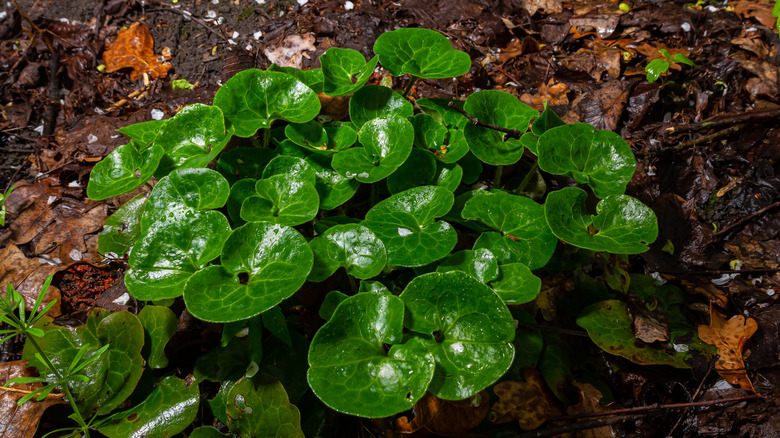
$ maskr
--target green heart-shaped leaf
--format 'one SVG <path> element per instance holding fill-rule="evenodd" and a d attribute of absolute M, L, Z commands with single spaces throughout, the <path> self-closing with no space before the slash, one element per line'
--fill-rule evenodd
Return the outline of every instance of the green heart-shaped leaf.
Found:
<path fill-rule="evenodd" d="M 374 58 L 367 63 L 364 57 L 360 52 L 350 49 L 335 48 L 330 48 L 319 58 L 322 66 L 323 76 L 324 82 L 323 87 L 323 91 L 326 95 L 335 96 L 346 96 L 355 92 L 367 82 L 378 62 L 378 58 Z"/>
<path fill-rule="evenodd" d="M 436 99 L 424 98 L 416 100 L 415 104 L 422 109 L 426 115 L 430 115 L 438 122 L 443 124 L 447 129 L 447 133 L 444 139 L 443 144 L 438 151 L 433 151 L 440 160 L 446 163 L 455 163 L 469 153 L 469 147 L 464 136 L 463 129 L 469 121 L 465 116 L 449 106 L 451 103 L 459 108 L 463 109 L 463 101 L 446 99 Z"/>
<path fill-rule="evenodd" d="M 226 204 L 228 215 L 233 224 L 239 226 L 247 222 L 241 218 L 240 214 L 243 202 L 247 199 L 258 194 L 255 188 L 257 180 L 251 178 L 247 178 L 238 181 L 231 186 L 229 197 Z"/>
<path fill-rule="evenodd" d="M 272 121 L 279 119 L 297 123 L 303 123 L 313 119 L 320 111 L 321 105 L 314 91 L 300 81 L 285 73 L 249 69 L 238 73 L 225 83 L 217 92 L 214 99 L 214 105 L 220 108 L 224 114 L 227 124 L 235 129 L 235 135 L 242 137 L 252 136 L 259 128 L 270 128 Z"/>
<path fill-rule="evenodd" d="M 143 153 L 138 152 L 134 144 L 130 143 L 117 148 L 101 161 L 96 164 L 91 172 L 87 190 L 87 194 L 90 199 L 99 200 L 129 192 L 144 184 L 155 172 L 164 154 L 163 148 L 155 145 Z"/>
<path fill-rule="evenodd" d="M 44 316 L 36 322 L 35 327 L 43 331 L 45 335 L 36 341 L 44 354 L 58 370 L 61 375 L 65 375 L 82 346 L 89 346 L 82 360 L 89 359 L 98 348 L 108 345 L 108 350 L 78 373 L 90 377 L 87 382 L 72 379 L 67 384 L 83 416 L 91 417 L 93 414 L 104 415 L 109 413 L 124 402 L 134 390 L 143 372 L 143 359 L 141 352 L 144 341 L 143 327 L 136 316 L 129 312 L 110 312 L 104 309 L 93 309 L 83 326 L 72 328 L 52 324 L 52 318 Z M 37 368 L 42 376 L 52 383 L 59 380 L 40 359 L 40 353 L 27 342 L 21 358 L 29 361 L 28 366 Z"/>
<path fill-rule="evenodd" d="M 315 186 L 316 176 L 314 171 L 307 162 L 299 158 L 287 156 L 277 156 L 267 165 L 263 173 L 264 178 L 258 181 L 255 186 L 257 195 L 249 197 L 243 201 L 241 209 L 241 218 L 249 222 L 269 222 L 292 226 L 301 224 L 313 219 L 318 210 L 319 202 L 319 196 Z"/>
<path fill-rule="evenodd" d="M 389 416 L 411 408 L 424 394 L 433 377 L 434 367 L 433 357 L 417 339 L 402 344 L 404 313 L 404 302 L 399 298 L 392 295 L 361 293 L 343 300 L 326 324 L 314 335 L 309 352 L 308 382 L 314 392 L 325 404 L 342 413 L 375 418 Z"/>
<path fill-rule="evenodd" d="M 288 395 L 281 383 L 269 375 L 263 373 L 259 373 L 250 378 L 245 377 L 238 381 L 230 390 L 227 397 L 227 405 L 228 426 L 231 431 L 245 437 L 278 437 L 301 438 L 305 437 L 300 425 L 300 413 L 297 407 L 289 402 Z"/>
<path fill-rule="evenodd" d="M 584 309 L 577 318 L 577 324 L 586 330 L 593 341 L 606 352 L 626 358 L 636 363 L 646 365 L 669 365 L 676 368 L 690 368 L 684 360 L 690 356 L 684 352 L 678 352 L 671 348 L 663 350 L 656 348 L 637 339 L 633 327 L 634 319 L 625 303 L 617 300 L 607 300 L 592 304 Z"/>
<path fill-rule="evenodd" d="M 117 131 L 131 138 L 137 149 L 141 152 L 149 148 L 153 144 L 155 139 L 158 135 L 167 120 L 150 120 L 148 121 L 134 124 L 117 129 Z"/>
<path fill-rule="evenodd" d="M 316 93 L 321 93 L 323 90 L 323 84 L 324 78 L 322 69 L 318 68 L 303 70 L 293 67 L 281 67 L 273 63 L 266 71 L 273 71 L 285 73 L 295 78 L 309 87 Z"/>
<path fill-rule="evenodd" d="M 329 141 L 327 133 L 321 124 L 316 121 L 310 121 L 303 123 L 294 123 L 288 124 L 285 128 L 285 135 L 289 140 L 298 145 L 311 150 L 327 150 Z"/>
<path fill-rule="evenodd" d="M 438 397 L 450 400 L 460 400 L 474 395 L 500 378 L 510 366 L 514 357 L 514 348 L 511 342 L 515 336 L 514 322 L 509 310 L 497 294 L 478 280 L 463 272 L 453 271 L 444 273 L 430 273 L 414 278 L 400 296 L 407 308 L 405 326 L 412 331 L 433 336 L 425 341 L 428 349 L 434 355 L 436 362 L 436 372 L 428 390 Z"/>
<path fill-rule="evenodd" d="M 153 437 L 168 437 L 177 435 L 189 426 L 197 416 L 200 398 L 198 386 L 190 375 L 190 380 L 179 379 L 174 376 L 167 376 L 162 379 L 147 398 L 136 406 L 120 413 L 118 419 L 98 427 L 99 431 L 110 438 L 121 438 L 138 436 Z"/>
<path fill-rule="evenodd" d="M 332 227 L 311 241 L 310 245 L 314 255 L 314 265 L 309 276 L 310 281 L 318 282 L 326 279 L 330 276 L 340 267 L 344 267 L 349 275 L 362 279 L 367 279 L 375 276 L 381 272 L 387 261 L 386 251 L 383 243 L 371 230 L 364 226 L 355 224 L 345 224 Z"/>
<path fill-rule="evenodd" d="M 153 190 L 146 204 L 143 214 L 141 224 L 144 233 L 157 222 L 164 220 L 175 220 L 188 214 L 194 210 L 201 211 L 219 208 L 225 205 L 230 192 L 228 182 L 217 172 L 209 169 L 197 168 L 186 168 L 177 170 L 160 180 Z"/>
<path fill-rule="evenodd" d="M 349 112 L 351 121 L 357 128 L 361 128 L 366 122 L 375 118 L 391 115 L 396 115 L 403 118 L 410 118 L 413 114 L 413 106 L 399 94 L 389 88 L 375 85 L 367 85 L 358 90 L 350 99 L 349 104 Z"/>
<path fill-rule="evenodd" d="M 414 129 L 414 145 L 420 148 L 440 153 L 446 136 L 448 132 L 447 128 L 441 123 L 434 119 L 434 117 L 428 114 L 421 113 L 414 116 L 409 119 Z"/>
<path fill-rule="evenodd" d="M 357 180 L 343 176 L 332 167 L 332 157 L 318 154 L 310 154 L 305 160 L 315 172 L 316 176 L 315 187 L 319 195 L 320 209 L 327 210 L 333 209 L 341 205 L 352 197 L 356 192 L 360 184 Z"/>
<path fill-rule="evenodd" d="M 168 342 L 175 333 L 178 326 L 178 319 L 175 315 L 168 307 L 147 305 L 138 313 L 138 317 L 148 335 L 151 342 L 150 351 L 148 362 L 149 366 L 156 369 L 165 368 L 168 364 L 168 359 L 165 354 L 164 350 Z"/>
<path fill-rule="evenodd" d="M 558 242 L 544 218 L 544 207 L 527 198 L 502 192 L 491 192 L 485 195 L 473 197 L 466 202 L 462 212 L 462 218 L 478 220 L 497 232 L 484 232 L 474 245 L 474 249 L 487 248 L 496 256 L 501 264 L 516 263 L 524 263 L 534 270 L 543 266 L 550 260 Z"/>
<path fill-rule="evenodd" d="M 413 148 L 409 156 L 397 170 L 387 178 L 387 183 L 388 189 L 391 194 L 399 193 L 411 188 L 430 184 L 434 178 L 436 171 L 436 159 L 433 154 L 425 150 L 417 148 Z"/>
<path fill-rule="evenodd" d="M 303 236 L 292 228 L 268 223 L 249 223 L 231 232 L 223 247 L 221 261 L 223 265 L 208 267 L 193 275 L 184 288 L 184 298 L 188 309 L 196 318 L 213 322 L 226 322 L 242 320 L 264 312 L 294 294 L 305 281 L 312 267 L 313 257 L 311 249 Z"/>
<path fill-rule="evenodd" d="M 222 247 L 230 232 L 230 227 L 227 219 L 222 213 L 215 211 L 198 211 L 190 210 L 180 217 L 172 216 L 166 219 L 160 218 L 134 246 L 129 258 L 129 269 L 125 276 L 125 283 L 129 292 L 139 300 L 156 300 L 178 297 L 182 292 L 184 285 L 190 277 L 220 255 Z"/>
<path fill-rule="evenodd" d="M 380 202 L 369 210 L 362 224 L 371 229 L 384 243 L 388 253 L 388 266 L 422 266 L 445 257 L 454 247 L 457 241 L 457 234 L 448 222 L 434 220 L 447 213 L 453 205 L 454 199 L 453 193 L 443 187 L 423 186 L 410 189 L 392 196 Z"/>
<path fill-rule="evenodd" d="M 361 182 L 370 183 L 380 181 L 393 173 L 408 157 L 412 149 L 413 135 L 413 129 L 410 123 L 404 118 L 392 115 L 373 119 L 364 124 L 358 134 L 360 143 L 365 147 L 355 147 L 341 151 L 335 154 L 332 163 L 334 169 L 348 178 L 353 177 Z"/>
<path fill-rule="evenodd" d="M 232 136 L 232 129 L 226 129 L 224 117 L 221 110 L 217 107 L 200 104 L 194 104 L 185 107 L 163 125 L 160 132 L 155 141 L 155 145 L 159 146 L 166 152 L 155 174 L 156 178 L 161 178 L 177 168 L 205 167 L 208 163 L 217 157 Z"/>
<path fill-rule="evenodd" d="M 487 283 L 495 279 L 499 276 L 499 268 L 497 259 L 488 249 L 480 248 L 482 249 L 461 251 L 450 255 L 437 267 L 436 272 L 462 271 L 477 279 L 483 283 Z"/>
<path fill-rule="evenodd" d="M 541 289 L 542 280 L 535 276 L 527 266 L 521 263 L 513 263 L 509 264 L 502 264 L 499 268 L 499 275 L 491 284 L 494 290 L 502 299 L 506 304 L 523 304 L 534 300 L 538 295 Z"/>
<path fill-rule="evenodd" d="M 112 252 L 120 256 L 126 254 L 141 235 L 141 218 L 148 198 L 148 194 L 142 193 L 132 199 L 124 204 L 113 214 L 106 220 L 98 237 L 98 249 L 101 254 Z"/>
<path fill-rule="evenodd" d="M 629 145 L 617 134 L 611 131 L 597 130 L 589 124 L 581 123 L 550 128 L 538 138 L 538 163 L 540 168 L 546 172 L 570 176 L 583 185 L 587 183 L 598 197 L 603 198 L 609 195 L 623 194 L 635 171 L 636 161 Z"/>
<path fill-rule="evenodd" d="M 242 179 L 249 178 L 259 179 L 262 175 L 263 171 L 267 165 L 277 154 L 272 150 L 264 148 L 252 148 L 240 147 L 226 151 L 220 155 L 216 170 L 225 177 L 229 184 L 233 184 L 237 181 Z"/>
<path fill-rule="evenodd" d="M 543 113 L 533 122 L 531 132 L 538 136 L 540 136 L 549 130 L 556 127 L 565 125 L 565 122 L 553 111 L 547 106 L 547 102 L 545 100 Z"/>
<path fill-rule="evenodd" d="M 467 53 L 454 49 L 448 39 L 440 33 L 433 30 L 420 28 L 406 28 L 383 33 L 375 42 L 373 50 L 378 56 L 382 66 L 396 76 L 406 74 L 427 79 L 437 79 L 455 77 L 465 74 L 471 66 L 471 59 Z"/>
<path fill-rule="evenodd" d="M 568 187 L 549 193 L 544 209 L 547 221 L 553 233 L 564 242 L 580 247 L 597 251 L 605 251 L 617 254 L 631 254 L 642 253 L 648 249 L 648 245 L 656 239 L 658 232 L 657 220 L 652 210 L 634 198 L 624 195 L 611 195 L 602 200 L 596 207 L 597 215 L 593 216 L 588 211 L 586 203 L 588 194 L 580 188 Z"/>
<path fill-rule="evenodd" d="M 522 132 L 526 131 L 531 120 L 538 115 L 537 111 L 522 102 L 514 96 L 506 92 L 495 90 L 484 90 L 472 94 L 466 99 L 464 110 L 480 121 L 508 129 L 515 129 Z M 518 138 L 507 138 L 508 134 L 489 128 L 472 124 L 466 124 L 464 130 L 465 137 L 471 151 L 475 156 L 485 163 L 493 165 L 506 165 L 513 164 L 519 160 L 523 152 L 523 145 Z"/>

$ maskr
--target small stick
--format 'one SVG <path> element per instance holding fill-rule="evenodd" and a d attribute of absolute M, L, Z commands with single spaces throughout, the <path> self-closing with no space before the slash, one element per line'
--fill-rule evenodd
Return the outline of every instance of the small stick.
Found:
<path fill-rule="evenodd" d="M 672 147 L 668 147 L 649 153 L 637 154 L 652 157 L 656 156 L 666 151 L 671 150 L 677 151 L 693 147 L 702 144 L 708 144 L 728 136 L 741 130 L 745 126 L 740 124 L 741 125 L 732 126 L 717 132 L 688 141 L 684 142 Z"/>
<path fill-rule="evenodd" d="M 780 200 L 763 208 L 755 212 L 718 231 L 714 233 L 715 237 L 721 235 L 741 225 L 757 216 L 761 215 L 767 211 L 780 206 Z M 778 270 L 774 270 L 775 272 Z"/>
<path fill-rule="evenodd" d="M 501 132 L 507 133 L 510 138 L 520 138 L 524 132 L 516 129 L 503 128 L 503 127 L 480 121 L 473 116 L 457 106 L 451 101 L 448 106 L 466 117 L 471 121 L 473 125 L 477 126 L 481 126 Z"/>
<path fill-rule="evenodd" d="M 697 123 L 693 123 L 665 128 L 668 133 L 680 133 L 713 128 L 747 122 L 755 122 L 780 117 L 780 109 L 776 108 L 772 109 L 763 109 L 725 117 L 720 117 L 706 121 Z"/>

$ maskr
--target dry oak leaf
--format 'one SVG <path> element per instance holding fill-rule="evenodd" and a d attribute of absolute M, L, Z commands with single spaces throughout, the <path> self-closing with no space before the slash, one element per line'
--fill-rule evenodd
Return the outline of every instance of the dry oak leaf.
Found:
<path fill-rule="evenodd" d="M 406 416 L 397 419 L 395 425 L 395 432 L 403 435 L 426 436 L 430 433 L 451 437 L 463 437 L 467 438 L 481 436 L 468 431 L 480 424 L 487 415 L 489 410 L 489 394 L 484 390 L 475 396 L 462 400 L 456 401 L 444 400 L 427 393 L 416 404 L 413 411 L 415 415 L 410 422 Z"/>
<path fill-rule="evenodd" d="M 736 315 L 727 320 L 725 316 L 710 305 L 710 326 L 700 325 L 698 329 L 698 334 L 701 340 L 716 347 L 720 357 L 716 365 L 719 374 L 728 382 L 733 385 L 737 385 L 746 391 L 755 392 L 752 384 L 747 375 L 743 358 L 743 351 L 745 343 L 757 330 L 759 324 L 752 318 L 746 318 L 741 315 Z"/>
<path fill-rule="evenodd" d="M 549 417 L 562 415 L 562 411 L 555 397 L 546 386 L 542 378 L 541 372 L 533 368 L 526 368 L 524 375 L 526 382 L 508 381 L 498 383 L 494 388 L 494 393 L 500 398 L 491 408 L 489 420 L 494 423 L 503 423 L 516 419 L 523 430 L 534 430 L 546 422 Z"/>
<path fill-rule="evenodd" d="M 153 39 L 147 27 L 143 23 L 135 22 L 127 29 L 120 31 L 115 41 L 109 45 L 102 58 L 108 73 L 115 72 L 124 68 L 132 68 L 130 75 L 131 80 L 138 80 L 145 72 L 154 79 L 165 77 L 172 64 L 159 60 L 153 49 Z"/>
<path fill-rule="evenodd" d="M 42 415 L 47 408 L 56 404 L 62 404 L 65 402 L 56 394 L 51 394 L 41 401 L 31 400 L 21 406 L 17 406 L 17 401 L 28 393 L 42 387 L 41 383 L 13 385 L 9 388 L 0 388 L 0 437 L 31 438 L 35 435 Z M 4 385 L 9 380 L 19 377 L 33 377 L 32 373 L 26 368 L 27 361 L 15 361 L 11 362 L 0 363 L 0 386 Z"/>
<path fill-rule="evenodd" d="M 574 380 L 573 385 L 578 389 L 579 403 L 571 406 L 567 410 L 567 415 L 573 415 L 592 414 L 606 411 L 605 407 L 601 405 L 600 401 L 603 397 L 602 393 L 589 383 L 581 383 Z M 610 425 L 575 432 L 574 436 L 577 438 L 616 438 L 618 435 Z"/>

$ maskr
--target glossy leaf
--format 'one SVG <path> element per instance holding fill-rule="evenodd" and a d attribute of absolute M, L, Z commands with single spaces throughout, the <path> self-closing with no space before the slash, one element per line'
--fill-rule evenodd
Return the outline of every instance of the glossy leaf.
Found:
<path fill-rule="evenodd" d="M 428 79 L 437 79 L 455 77 L 465 74 L 471 66 L 471 60 L 468 54 L 454 49 L 448 39 L 440 33 L 433 30 L 420 28 L 406 28 L 383 33 L 375 42 L 373 50 L 378 56 L 382 66 L 396 76 L 407 74 L 417 77 Z"/>
<path fill-rule="evenodd" d="M 222 213 L 215 211 L 189 211 L 181 217 L 172 217 L 156 222 L 134 246 L 129 258 L 129 269 L 125 276 L 125 283 L 129 292 L 139 300 L 157 300 L 181 296 L 184 285 L 193 274 L 221 255 L 223 245 L 231 230 L 227 219 Z"/>
<path fill-rule="evenodd" d="M 407 308 L 405 326 L 411 331 L 432 336 L 425 340 L 426 346 L 436 359 L 436 372 L 428 390 L 438 397 L 449 400 L 460 400 L 474 395 L 494 382 L 506 372 L 514 358 L 514 348 L 511 342 L 515 334 L 513 318 L 506 306 L 497 294 L 478 280 L 463 272 L 454 271 L 443 273 L 430 273 L 414 278 L 400 296 Z"/>
<path fill-rule="evenodd" d="M 358 135 L 360 143 L 365 147 L 355 147 L 338 152 L 334 157 L 332 163 L 333 168 L 341 174 L 349 178 L 353 177 L 361 182 L 370 183 L 380 181 L 393 173 L 408 157 L 412 150 L 413 132 L 411 125 L 406 119 L 394 115 L 390 115 L 371 120 L 363 125 Z"/>
<path fill-rule="evenodd" d="M 435 176 L 437 165 L 435 156 L 431 153 L 425 150 L 417 148 L 413 148 L 409 156 L 397 170 L 387 178 L 387 183 L 388 189 L 391 194 L 399 193 L 411 188 L 431 184 Z"/>
<path fill-rule="evenodd" d="M 645 68 L 646 74 L 646 78 L 648 82 L 655 82 L 662 74 L 666 73 L 669 69 L 670 65 L 669 61 L 664 59 L 659 58 L 651 61 L 648 64 Z"/>
<path fill-rule="evenodd" d="M 434 373 L 434 358 L 418 340 L 403 343 L 404 302 L 399 298 L 392 295 L 361 293 L 346 299 L 338 306 L 330 319 L 313 337 L 309 353 L 308 381 L 313 391 L 325 404 L 342 413 L 375 418 L 388 416 L 411 408 L 425 393 Z"/>
<path fill-rule="evenodd" d="M 414 145 L 420 148 L 441 153 L 444 142 L 448 132 L 447 128 L 441 123 L 435 120 L 433 116 L 422 113 L 414 116 L 409 119 L 414 129 Z"/>
<path fill-rule="evenodd" d="M 151 342 L 149 358 L 147 362 L 150 367 L 155 369 L 164 368 L 168 365 L 168 359 L 165 354 L 164 350 L 168 342 L 174 335 L 178 326 L 178 319 L 175 315 L 168 307 L 147 305 L 138 313 L 138 317 L 147 334 Z"/>
<path fill-rule="evenodd" d="M 234 435 L 224 434 L 220 432 L 215 428 L 211 426 L 202 426 L 195 429 L 189 434 L 189 438 L 230 438 Z"/>
<path fill-rule="evenodd" d="M 160 180 L 151 193 L 144 210 L 141 222 L 143 233 L 159 221 L 174 221 L 184 217 L 194 210 L 201 211 L 219 208 L 224 206 L 230 191 L 228 183 L 218 172 L 208 169 L 196 168 L 192 169 L 179 169 Z"/>
<path fill-rule="evenodd" d="M 446 163 L 455 163 L 469 153 L 469 147 L 466 141 L 463 130 L 469 121 L 466 117 L 449 106 L 450 102 L 458 108 L 463 108 L 463 101 L 456 100 L 423 98 L 419 99 L 415 102 L 425 113 L 432 116 L 435 120 L 444 125 L 447 129 L 447 133 L 439 150 L 434 152 L 439 159 Z"/>
<path fill-rule="evenodd" d="M 353 124 L 348 122 L 333 122 L 323 126 L 328 136 L 328 151 L 338 151 L 354 145 L 357 140 L 357 132 L 355 129 Z"/>
<path fill-rule="evenodd" d="M 605 251 L 617 254 L 631 254 L 642 253 L 648 249 L 648 245 L 656 239 L 658 232 L 657 220 L 652 210 L 637 200 L 625 195 L 611 195 L 601 201 L 596 207 L 597 215 L 591 215 L 586 207 L 587 193 L 579 188 L 568 187 L 548 194 L 545 206 L 545 215 L 552 231 L 557 237 L 567 243 L 583 248 L 599 251 Z"/>
<path fill-rule="evenodd" d="M 314 255 L 314 264 L 309 277 L 310 281 L 318 282 L 326 279 L 330 276 L 340 267 L 344 267 L 348 274 L 361 279 L 367 279 L 378 275 L 386 265 L 387 257 L 384 244 L 371 230 L 364 226 L 355 224 L 345 224 L 332 227 L 311 241 L 310 245 Z"/>
<path fill-rule="evenodd" d="M 193 275 L 184 288 L 184 299 L 190 312 L 199 319 L 214 322 L 226 322 L 242 320 L 264 312 L 294 294 L 305 281 L 312 267 L 313 261 L 312 252 L 305 238 L 295 230 L 289 227 L 266 223 L 249 223 L 231 232 L 222 249 L 221 266 L 211 266 Z"/>
<path fill-rule="evenodd" d="M 275 306 L 262 314 L 262 319 L 263 327 L 278 339 L 284 342 L 286 345 L 291 346 L 291 341 L 289 327 L 282 311 L 279 306 Z"/>
<path fill-rule="evenodd" d="M 320 308 L 318 313 L 321 318 L 326 321 L 330 320 L 337 307 L 345 300 L 350 297 L 338 291 L 331 291 L 326 295 Z"/>
<path fill-rule="evenodd" d="M 687 354 L 683 352 L 678 352 L 673 349 L 666 349 L 662 350 L 645 343 L 636 338 L 632 325 L 634 320 L 625 304 L 617 300 L 606 300 L 591 305 L 582 310 L 577 319 L 577 324 L 586 330 L 593 341 L 601 348 L 608 353 L 624 357 L 636 363 L 644 365 L 668 365 L 678 368 L 690 368 L 685 362 Z"/>
<path fill-rule="evenodd" d="M 411 104 L 399 94 L 389 88 L 376 85 L 368 85 L 363 87 L 353 94 L 349 102 L 349 112 L 351 121 L 357 128 L 361 128 L 368 121 L 378 117 L 382 117 L 392 115 L 396 115 L 403 118 L 410 118 L 413 114 L 413 108 Z"/>
<path fill-rule="evenodd" d="M 220 108 L 224 114 L 227 124 L 235 129 L 235 135 L 242 137 L 252 136 L 260 128 L 270 128 L 272 121 L 278 119 L 298 123 L 303 123 L 313 119 L 320 111 L 320 103 L 314 91 L 300 81 L 285 73 L 249 69 L 238 73 L 225 83 L 217 92 L 214 99 L 214 105 Z"/>
<path fill-rule="evenodd" d="M 362 54 L 356 50 L 331 47 L 319 58 L 322 66 L 323 77 L 324 81 L 323 86 L 323 90 L 324 94 L 332 96 L 346 96 L 355 92 L 366 83 L 373 72 L 378 62 L 378 58 L 374 58 L 367 62 Z"/>
<path fill-rule="evenodd" d="M 141 234 L 141 219 L 147 200 L 148 194 L 142 193 L 132 199 L 124 204 L 106 220 L 98 237 L 98 249 L 101 254 L 105 254 L 111 252 L 121 256 L 125 255 L 134 244 Z"/>
<path fill-rule="evenodd" d="M 482 122 L 509 129 L 514 129 L 524 132 L 528 129 L 529 122 L 539 113 L 507 92 L 495 90 L 483 90 L 472 94 L 465 101 L 464 110 Z M 472 153 L 483 162 L 492 165 L 506 165 L 513 164 L 519 160 L 523 152 L 523 145 L 518 138 L 508 138 L 508 134 L 489 128 L 472 124 L 466 124 L 464 130 L 466 140 Z"/>
<path fill-rule="evenodd" d="M 94 413 L 101 415 L 107 414 L 120 405 L 133 391 L 141 376 L 143 369 L 143 358 L 140 353 L 144 342 L 143 328 L 137 317 L 129 312 L 109 312 L 103 309 L 94 309 L 88 317 L 85 325 L 73 328 L 58 326 L 47 316 L 42 317 L 35 325 L 46 334 L 37 341 L 44 353 L 59 370 L 61 374 L 65 373 L 83 344 L 90 346 L 85 358 L 90 358 L 94 351 L 105 345 L 109 345 L 108 349 L 102 356 L 83 369 L 80 373 L 89 377 L 89 382 L 71 381 L 68 385 L 83 415 L 90 416 Z M 22 358 L 29 361 L 28 366 L 37 368 L 42 377 L 55 382 L 56 378 L 36 356 L 37 351 L 26 342 Z"/>
<path fill-rule="evenodd" d="M 617 134 L 611 131 L 597 130 L 589 124 L 580 123 L 551 128 L 539 137 L 538 146 L 538 163 L 540 168 L 546 172 L 570 176 L 580 183 L 589 185 L 598 197 L 603 198 L 609 195 L 622 194 L 635 171 L 636 161 L 628 144 Z"/>
<path fill-rule="evenodd" d="M 387 250 L 389 266 L 422 266 L 442 258 L 450 252 L 457 242 L 457 234 L 448 222 L 434 220 L 447 213 L 453 205 L 454 197 L 450 191 L 442 187 L 424 186 L 410 189 L 392 196 L 376 204 L 366 215 L 366 219 L 363 224 L 372 230 L 384 243 Z"/>
<path fill-rule="evenodd" d="M 117 131 L 127 136 L 133 140 L 133 143 L 140 152 L 142 152 L 149 148 L 153 144 L 161 129 L 168 120 L 149 120 L 149 121 L 138 123 L 120 128 L 117 129 Z"/>
<path fill-rule="evenodd" d="M 464 219 L 478 220 L 497 232 L 488 232 L 482 233 L 475 244 L 474 249 L 485 248 L 491 251 L 498 259 L 501 264 L 516 263 L 524 263 L 534 270 L 543 266 L 550 260 L 558 242 L 544 219 L 544 207 L 527 198 L 502 192 L 491 192 L 486 195 L 476 196 L 465 203 L 462 213 Z"/>
<path fill-rule="evenodd" d="M 315 121 L 311 121 L 303 123 L 294 123 L 288 124 L 285 128 L 285 136 L 297 145 L 313 150 L 327 150 L 329 141 L 327 133 L 321 124 Z"/>
<path fill-rule="evenodd" d="M 262 175 L 263 171 L 268 163 L 277 155 L 272 149 L 238 147 L 240 148 L 231 149 L 221 154 L 218 161 L 216 170 L 223 175 L 231 186 L 237 181 L 248 178 L 259 179 Z"/>
<path fill-rule="evenodd" d="M 155 172 L 164 154 L 164 150 L 157 145 L 142 153 L 137 151 L 134 144 L 130 143 L 117 148 L 101 161 L 96 164 L 92 170 L 87 188 L 87 196 L 94 200 L 100 200 L 132 191 L 145 183 Z"/>
<path fill-rule="evenodd" d="M 358 181 L 352 178 L 348 178 L 343 176 L 332 167 L 332 157 L 316 154 L 312 154 L 305 159 L 316 174 L 315 187 L 319 196 L 319 208 L 323 210 L 332 210 L 352 198 L 360 185 Z"/>
<path fill-rule="evenodd" d="M 221 110 L 217 107 L 200 104 L 194 104 L 185 107 L 165 123 L 155 141 L 155 145 L 161 147 L 165 153 L 155 173 L 155 177 L 161 178 L 177 168 L 189 168 L 204 167 L 217 157 L 232 136 L 232 128 L 226 129 L 224 118 Z"/>
<path fill-rule="evenodd" d="M 494 290 L 502 299 L 507 304 L 523 304 L 534 300 L 540 292 L 542 283 L 540 278 L 536 277 L 527 266 L 521 263 L 512 263 L 510 264 L 502 264 L 499 268 L 500 273 L 496 279 L 490 283 Z"/>
<path fill-rule="evenodd" d="M 499 276 L 499 268 L 497 259 L 489 250 L 482 248 L 483 249 L 461 251 L 450 255 L 437 267 L 436 272 L 462 271 L 470 275 L 483 283 L 487 283 L 495 279 Z"/>
<path fill-rule="evenodd" d="M 244 377 L 232 386 L 228 394 L 226 411 L 228 418 L 228 426 L 231 431 L 247 438 L 254 437 L 292 437 L 305 438 L 300 426 L 300 413 L 297 407 L 290 403 L 286 391 L 279 381 L 264 373 L 259 373 L 251 377 Z"/>
<path fill-rule="evenodd" d="M 280 156 L 270 161 L 263 174 L 264 178 L 258 181 L 255 186 L 257 194 L 249 197 L 243 201 L 241 209 L 241 218 L 249 222 L 268 222 L 292 226 L 301 224 L 313 219 L 318 210 L 319 202 L 319 196 L 315 186 L 315 173 L 305 161 L 299 158 L 284 156 Z"/>
<path fill-rule="evenodd" d="M 547 106 L 547 102 L 545 101 L 544 111 L 540 115 L 533 123 L 531 127 L 531 132 L 536 135 L 540 136 L 549 130 L 556 127 L 565 125 L 565 122 L 553 111 Z"/>
<path fill-rule="evenodd" d="M 255 188 L 257 180 L 251 178 L 247 178 L 236 182 L 232 185 L 226 205 L 228 216 L 234 225 L 242 225 L 247 222 L 240 216 L 241 209 L 244 201 L 250 197 L 258 195 Z"/>
<path fill-rule="evenodd" d="M 323 90 L 323 72 L 321 68 L 316 68 L 303 70 L 295 67 L 283 67 L 273 64 L 266 71 L 274 71 L 288 74 L 288 75 L 292 76 L 310 88 L 316 93 L 321 93 Z"/>
<path fill-rule="evenodd" d="M 200 396 L 199 389 L 192 376 L 185 380 L 179 379 L 173 376 L 163 378 L 147 398 L 136 406 L 121 413 L 120 419 L 103 425 L 98 428 L 101 433 L 111 438 L 120 438 L 142 436 L 146 438 L 163 438 L 175 436 L 188 427 L 197 416 Z"/>

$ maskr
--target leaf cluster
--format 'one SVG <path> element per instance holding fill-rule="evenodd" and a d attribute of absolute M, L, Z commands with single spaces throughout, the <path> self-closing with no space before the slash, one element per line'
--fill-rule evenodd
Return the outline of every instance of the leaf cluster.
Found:
<path fill-rule="evenodd" d="M 257 337 L 265 329 L 290 346 L 293 338 L 280 307 L 308 282 L 348 291 L 323 294 L 320 315 L 327 321 L 316 333 L 308 350 L 307 382 L 319 399 L 338 411 L 365 417 L 384 417 L 410 408 L 427 392 L 452 401 L 473 396 L 505 374 L 515 359 L 515 326 L 508 305 L 532 302 L 540 292 L 541 280 L 532 272 L 547 266 L 561 241 L 573 247 L 619 254 L 643 253 L 658 235 L 655 214 L 639 201 L 623 194 L 637 164 L 628 144 L 616 134 L 584 124 L 566 124 L 548 107 L 541 114 L 508 93 L 493 90 L 477 91 L 464 101 L 441 99 L 409 100 L 391 88 L 367 83 L 378 63 L 394 76 L 409 75 L 410 81 L 454 77 L 469 71 L 470 58 L 437 32 L 424 29 L 401 29 L 381 35 L 374 47 L 377 57 L 368 61 L 358 52 L 333 47 L 320 57 L 321 69 L 304 71 L 288 68 L 251 69 L 238 73 L 218 90 L 212 105 L 190 105 L 168 120 L 145 122 L 119 130 L 132 139 L 94 167 L 87 191 L 92 199 L 102 199 L 127 193 L 156 178 L 152 193 L 135 197 L 110 216 L 99 239 L 100 251 L 128 255 L 127 290 L 139 300 L 154 301 L 181 297 L 192 315 L 205 321 L 224 323 L 223 349 L 245 332 L 253 353 L 239 363 L 260 363 L 262 346 Z M 222 375 L 199 377 L 224 384 L 212 412 L 239 430 L 254 428 L 223 409 L 237 388 L 263 392 L 273 385 L 243 368 L 231 380 Z M 545 202 L 527 197 L 529 181 L 544 181 L 544 174 L 569 178 L 572 186 L 547 193 Z M 321 115 L 320 96 L 349 96 L 349 120 L 335 121 Z M 96 316 L 95 330 L 117 317 Z M 228 404 L 229 410 L 253 411 L 241 404 Z M 504 169 L 516 169 L 515 176 L 501 178 Z M 278 414 L 290 420 L 298 413 L 291 410 Z M 94 336 L 88 327 L 79 337 Z"/>

